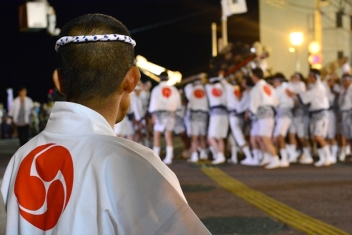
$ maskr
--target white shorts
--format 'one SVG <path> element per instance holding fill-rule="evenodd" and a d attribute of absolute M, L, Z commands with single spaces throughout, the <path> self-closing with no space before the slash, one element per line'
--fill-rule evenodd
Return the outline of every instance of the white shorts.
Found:
<path fill-rule="evenodd" d="M 132 121 L 129 121 L 127 116 L 125 116 L 125 118 L 120 122 L 114 125 L 114 130 L 115 134 L 119 136 L 126 137 L 134 134 L 135 133 Z"/>
<path fill-rule="evenodd" d="M 275 128 L 274 127 L 274 132 L 273 136 L 276 137 L 281 136 L 286 137 L 287 134 L 289 129 L 292 122 L 292 120 L 288 117 L 283 117 L 276 119 Z"/>
<path fill-rule="evenodd" d="M 210 115 L 209 125 L 208 132 L 208 136 L 209 138 L 222 139 L 226 138 L 228 134 L 229 123 L 228 116 L 226 115 Z"/>
<path fill-rule="evenodd" d="M 195 136 L 206 136 L 207 132 L 207 124 L 206 122 L 196 121 L 191 121 L 190 124 L 190 135 Z"/>
<path fill-rule="evenodd" d="M 307 138 L 308 134 L 309 122 L 309 118 L 308 116 L 305 116 L 301 117 L 294 117 L 291 124 L 289 129 L 289 133 L 297 134 L 298 138 Z"/>
<path fill-rule="evenodd" d="M 312 137 L 316 136 L 320 136 L 324 138 L 326 138 L 327 137 L 329 121 L 327 117 L 327 116 L 318 121 L 311 121 L 310 124 L 309 129 L 310 127 L 310 136 Z"/>
<path fill-rule="evenodd" d="M 260 119 L 252 123 L 252 127 L 250 135 L 253 136 L 258 136 L 267 137 L 271 138 L 273 133 L 274 126 L 275 120 L 274 122 L 274 118 L 267 118 L 263 119 Z"/>
<path fill-rule="evenodd" d="M 229 119 L 231 130 L 235 140 L 238 146 L 242 147 L 243 146 L 246 144 L 246 141 L 244 137 L 243 131 L 242 129 L 244 125 L 244 119 L 236 116 L 230 116 Z"/>
<path fill-rule="evenodd" d="M 329 110 L 328 113 L 328 118 L 329 122 L 328 129 L 327 138 L 330 139 L 335 139 L 336 135 L 337 124 L 336 123 L 336 115 L 334 111 Z"/>
<path fill-rule="evenodd" d="M 166 117 L 165 117 L 159 120 L 160 119 L 156 118 L 154 126 L 154 131 L 161 132 L 169 131 L 173 131 L 175 126 L 175 118 L 173 117 L 168 117 L 170 116 Z"/>

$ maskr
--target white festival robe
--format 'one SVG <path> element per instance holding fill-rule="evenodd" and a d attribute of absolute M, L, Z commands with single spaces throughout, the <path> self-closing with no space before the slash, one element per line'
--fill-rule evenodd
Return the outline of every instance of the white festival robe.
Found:
<path fill-rule="evenodd" d="M 66 102 L 56 102 L 45 130 L 31 140 L 17 151 L 10 161 L 3 179 L 1 190 L 7 211 L 7 234 L 117 234 L 121 235 L 144 234 L 148 235 L 155 234 L 210 234 L 188 205 L 180 187 L 179 181 L 173 172 L 156 156 L 152 150 L 131 141 L 116 137 L 112 128 L 100 114 L 82 105 Z"/>
<path fill-rule="evenodd" d="M 181 107 L 181 98 L 179 93 L 177 89 L 173 86 L 168 86 L 166 81 L 161 81 L 157 86 L 152 89 L 149 107 L 149 112 L 152 113 L 160 111 L 165 111 L 174 112 Z"/>
<path fill-rule="evenodd" d="M 250 92 L 250 96 L 249 111 L 253 114 L 257 114 L 259 107 L 268 106 L 275 108 L 278 104 L 278 99 L 274 88 L 261 78 L 255 85 L 251 90 Z"/>
<path fill-rule="evenodd" d="M 16 97 L 18 98 L 15 98 L 12 104 L 11 108 L 9 112 L 9 116 L 13 117 L 13 120 L 15 124 L 18 122 L 19 115 L 21 103 L 20 97 Z M 24 103 L 24 107 L 25 115 L 24 120 L 26 124 L 30 124 L 30 117 L 33 107 L 33 102 L 31 98 L 27 97 L 25 97 Z"/>

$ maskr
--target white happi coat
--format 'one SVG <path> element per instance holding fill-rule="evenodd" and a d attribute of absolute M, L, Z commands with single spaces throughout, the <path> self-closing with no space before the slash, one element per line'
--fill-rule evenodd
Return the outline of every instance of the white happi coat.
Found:
<path fill-rule="evenodd" d="M 278 104 L 277 109 L 292 109 L 294 106 L 294 102 L 293 98 L 287 95 L 286 90 L 288 89 L 292 91 L 292 90 L 288 83 L 286 82 L 281 82 L 283 83 L 279 86 L 275 88 L 276 94 L 278 98 Z"/>
<path fill-rule="evenodd" d="M 210 84 L 206 84 L 206 86 L 205 86 L 208 99 L 210 108 L 217 107 L 221 106 L 222 107 L 226 109 L 227 105 L 226 98 L 226 92 L 222 84 L 219 82 L 220 83 Z"/>
<path fill-rule="evenodd" d="M 261 78 L 255 85 L 251 90 L 250 92 L 250 96 L 249 111 L 253 114 L 257 114 L 258 109 L 261 107 L 267 106 L 276 107 L 278 104 L 278 99 L 275 91 L 274 88 Z"/>
<path fill-rule="evenodd" d="M 176 112 L 177 109 L 181 107 L 181 99 L 180 95 L 178 91 L 174 86 L 169 86 L 166 81 L 162 81 L 152 90 L 151 95 L 149 107 L 149 112 L 152 113 L 160 111 L 163 111 Z"/>
<path fill-rule="evenodd" d="M 309 104 L 309 110 L 310 112 L 314 112 L 322 110 L 326 110 L 330 107 L 326 89 L 320 79 L 317 79 L 316 83 L 312 84 L 311 88 L 307 91 L 299 93 L 298 96 L 301 102 L 306 105 Z"/>
<path fill-rule="evenodd" d="M 9 112 L 9 116 L 13 117 L 14 124 L 15 123 L 19 122 L 18 121 L 21 103 L 20 97 L 16 97 L 18 98 L 15 98 L 12 104 L 11 108 Z M 25 118 L 24 120 L 26 124 L 29 124 L 30 122 L 30 117 L 33 107 L 33 102 L 31 98 L 27 97 L 25 97 L 24 104 Z"/>
<path fill-rule="evenodd" d="M 227 103 L 227 111 L 228 109 L 229 113 L 233 113 L 233 112 L 237 113 L 238 103 L 240 102 L 241 94 L 240 89 L 238 85 L 233 85 L 229 83 L 224 79 L 222 79 L 221 82 L 225 88 L 226 97 Z"/>
<path fill-rule="evenodd" d="M 209 108 L 208 103 L 208 101 L 204 87 L 202 84 L 195 85 L 191 83 L 189 84 L 187 84 L 184 89 L 185 93 L 186 96 L 189 102 L 188 105 L 189 110 L 198 111 L 208 112 Z"/>
<path fill-rule="evenodd" d="M 237 105 L 236 109 L 237 113 L 243 113 L 249 109 L 250 97 L 250 91 L 246 90 L 242 93 L 242 95 L 241 99 L 237 104 Z"/>
<path fill-rule="evenodd" d="M 111 127 L 102 115 L 86 107 L 78 104 L 67 102 L 56 102 L 45 130 L 31 140 L 17 151 L 10 161 L 3 179 L 1 191 L 7 210 L 7 234 L 128 234 L 210 234 L 188 205 L 175 175 L 151 150 L 131 141 L 116 137 Z"/>

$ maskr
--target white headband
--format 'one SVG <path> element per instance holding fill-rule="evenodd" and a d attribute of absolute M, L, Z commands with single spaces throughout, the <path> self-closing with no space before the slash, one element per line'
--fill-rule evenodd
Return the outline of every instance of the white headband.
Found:
<path fill-rule="evenodd" d="M 65 36 L 56 41 L 55 50 L 57 51 L 62 46 L 71 43 L 93 42 L 102 41 L 120 41 L 132 44 L 133 48 L 136 44 L 136 43 L 131 37 L 123 35 L 115 34 L 109 34 L 105 35 L 101 35 L 73 36 Z"/>

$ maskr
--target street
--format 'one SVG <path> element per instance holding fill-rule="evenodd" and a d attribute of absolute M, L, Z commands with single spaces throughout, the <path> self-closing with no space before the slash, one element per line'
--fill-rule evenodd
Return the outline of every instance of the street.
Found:
<path fill-rule="evenodd" d="M 217 166 L 212 166 L 207 162 L 192 164 L 183 159 L 177 158 L 181 153 L 180 141 L 176 137 L 175 152 L 176 159 L 170 167 L 177 176 L 188 202 L 194 211 L 203 222 L 212 234 L 275 234 L 279 235 L 290 234 L 352 234 L 352 228 L 352 173 L 352 163 L 339 163 L 330 167 L 316 168 L 311 165 L 305 165 L 293 164 L 289 167 L 272 170 L 266 170 L 260 167 L 251 167 L 228 163 Z M 17 140 L 0 141 L 0 177 L 2 177 L 8 162 L 17 148 Z M 5 217 L 4 212 L 0 210 L 0 234 L 4 234 L 4 225 Z"/>

